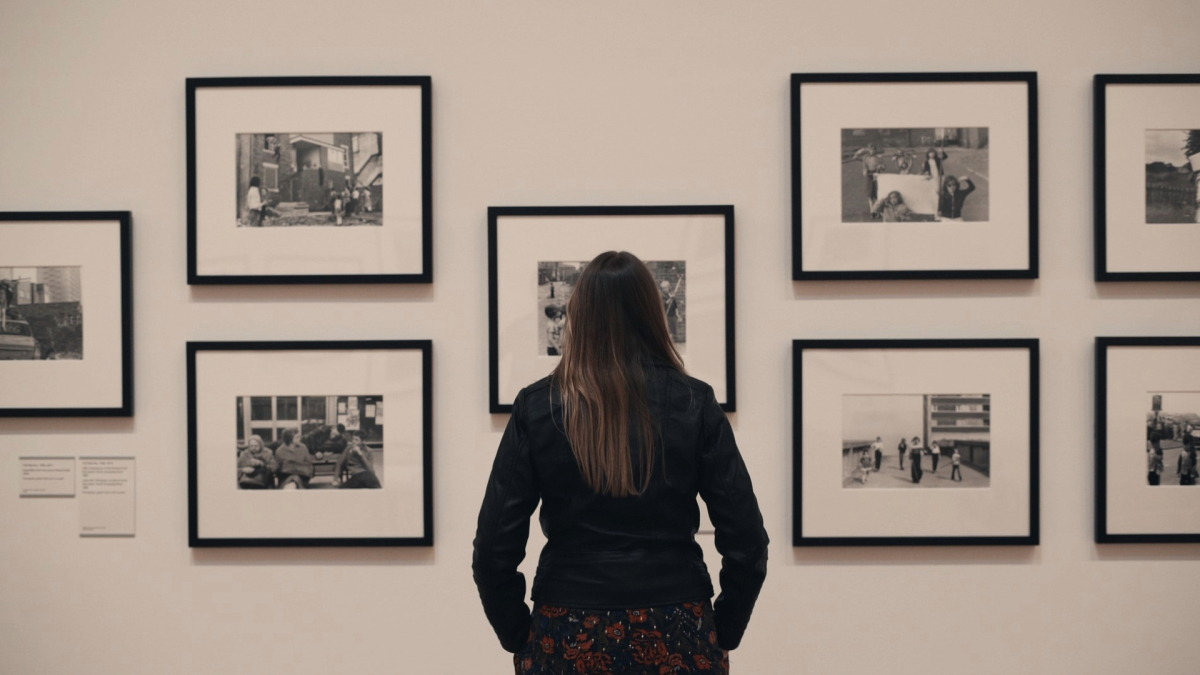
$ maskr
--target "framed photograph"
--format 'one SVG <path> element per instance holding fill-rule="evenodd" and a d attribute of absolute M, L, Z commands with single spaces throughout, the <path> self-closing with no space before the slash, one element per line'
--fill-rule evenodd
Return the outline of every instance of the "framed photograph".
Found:
<path fill-rule="evenodd" d="M 988 73 L 806 73 L 791 75 L 792 130 L 793 280 L 1037 278 L 1038 274 L 1037 99 L 1036 72 Z"/>
<path fill-rule="evenodd" d="M 130 212 L 0 212 L 0 417 L 128 417 L 133 415 L 132 292 L 132 237 Z"/>
<path fill-rule="evenodd" d="M 1197 453 L 1200 448 L 1200 337 L 1099 337 L 1096 343 L 1096 516 L 1095 539 L 1097 543 L 1200 543 L 1200 494 Z"/>
<path fill-rule="evenodd" d="M 1200 259 L 1195 255 L 1200 243 L 1200 74 L 1175 74 L 1171 75 L 1096 75 L 1094 87 L 1095 273 L 1096 281 L 1200 281 Z"/>
<path fill-rule="evenodd" d="M 189 464 L 189 547 L 282 546 L 429 546 L 433 544 L 432 481 L 432 343 L 426 340 L 322 342 L 188 342 L 187 349 Z"/>
<path fill-rule="evenodd" d="M 432 279 L 432 222 L 431 77 L 373 76 L 357 77 L 189 78 L 186 85 L 188 177 L 188 284 L 430 283 Z"/>
<path fill-rule="evenodd" d="M 734 310 L 734 208 L 727 205 L 708 206 L 586 207 L 489 207 L 490 412 L 508 413 L 519 390 L 551 373 L 558 363 L 566 303 L 582 269 L 594 257 L 608 250 L 629 251 L 645 262 L 659 284 L 669 330 L 689 373 L 713 386 L 718 401 L 726 411 L 735 411 Z"/>
<path fill-rule="evenodd" d="M 960 340 L 797 340 L 793 342 L 794 369 L 793 546 L 1005 545 L 1039 544 L 1038 435 L 1038 341 L 1034 339 L 968 339 Z"/>

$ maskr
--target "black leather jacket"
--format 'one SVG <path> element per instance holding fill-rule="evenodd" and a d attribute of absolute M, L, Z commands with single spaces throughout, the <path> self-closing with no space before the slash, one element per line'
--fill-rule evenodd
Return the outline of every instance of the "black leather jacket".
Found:
<path fill-rule="evenodd" d="M 719 646 L 733 650 L 740 642 L 766 574 L 768 539 L 748 474 L 727 419 L 708 385 L 667 367 L 653 366 L 646 369 L 647 393 L 652 412 L 660 425 L 663 444 L 648 488 L 641 496 L 617 498 L 595 494 L 584 482 L 562 428 L 561 405 L 544 379 L 519 392 L 498 450 L 479 517 L 473 557 L 474 578 L 488 618 L 506 650 L 516 653 L 527 639 L 531 613 L 525 602 L 525 577 L 516 570 L 525 553 L 531 515 L 541 500 L 540 522 L 547 541 L 540 558 L 532 592 L 534 602 L 584 609 L 651 607 L 711 598 L 713 590 L 700 548 L 693 538 L 699 526 L 698 494 L 704 499 L 716 531 L 715 546 L 722 556 L 721 594 L 713 604 Z"/>

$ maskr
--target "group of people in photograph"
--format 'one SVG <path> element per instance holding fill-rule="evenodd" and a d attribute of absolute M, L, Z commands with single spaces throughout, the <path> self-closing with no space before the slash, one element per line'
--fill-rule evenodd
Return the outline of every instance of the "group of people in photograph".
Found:
<path fill-rule="evenodd" d="M 1164 457 L 1163 441 L 1175 441 L 1180 444 L 1178 456 L 1173 470 L 1180 486 L 1196 486 L 1200 477 L 1200 467 L 1197 456 L 1197 445 L 1200 445 L 1200 430 L 1190 423 L 1184 423 L 1177 425 L 1167 425 L 1154 419 L 1147 427 L 1147 479 L 1150 486 L 1158 486 L 1162 484 L 1162 477 L 1165 471 L 1169 470 Z"/>
<path fill-rule="evenodd" d="M 243 489 L 308 489 L 318 464 L 333 464 L 332 486 L 343 489 L 382 488 L 375 472 L 371 452 L 365 445 L 360 434 L 346 431 L 345 425 L 338 424 L 334 427 L 322 426 L 301 439 L 297 429 L 284 429 L 278 442 L 269 445 L 257 434 L 250 435 L 238 456 L 238 488 Z M 310 452 L 310 445 L 318 449 Z"/>
<path fill-rule="evenodd" d="M 899 191 L 892 190 L 881 199 L 878 195 L 878 174 L 888 172 L 887 159 L 895 163 L 895 172 L 905 176 L 911 173 L 916 160 L 915 154 L 908 148 L 897 149 L 887 154 L 872 142 L 855 152 L 850 159 L 862 161 L 869 208 L 873 218 L 889 222 L 900 222 L 912 220 L 915 215 L 905 202 L 904 197 Z M 941 148 L 929 148 L 925 153 L 920 175 L 926 177 L 937 199 L 937 209 L 933 219 L 940 221 L 963 222 L 963 207 L 967 198 L 976 188 L 970 177 L 956 177 L 945 173 L 943 163 L 949 155 Z"/>
<path fill-rule="evenodd" d="M 330 186 L 328 191 L 329 219 L 335 226 L 341 226 L 348 223 L 349 219 L 362 214 L 373 212 L 375 208 L 370 188 L 351 184 L 349 180 L 340 188 Z M 269 218 L 277 218 L 281 216 L 281 212 L 273 207 L 268 190 L 262 186 L 261 178 L 256 175 L 251 177 L 245 199 L 247 211 L 247 225 L 251 227 L 263 227 Z"/>
<path fill-rule="evenodd" d="M 925 454 L 930 458 L 931 472 L 936 473 L 942 453 L 941 447 L 936 440 L 931 442 L 926 450 L 919 436 L 913 436 L 911 442 L 901 437 L 898 448 L 900 470 L 904 471 L 904 464 L 907 454 L 910 464 L 911 479 L 914 484 L 920 483 L 924 474 L 922 459 Z M 867 484 L 870 473 L 880 471 L 884 455 L 881 437 L 877 436 L 875 440 L 859 459 L 859 479 L 862 484 Z M 962 482 L 961 463 L 961 455 L 956 446 L 952 452 L 950 459 L 952 467 L 950 481 Z"/>

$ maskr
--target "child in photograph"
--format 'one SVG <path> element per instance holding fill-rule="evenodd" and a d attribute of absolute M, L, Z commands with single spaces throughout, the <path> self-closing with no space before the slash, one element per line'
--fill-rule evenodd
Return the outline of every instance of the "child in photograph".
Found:
<path fill-rule="evenodd" d="M 273 485 L 274 474 L 276 469 L 276 462 L 272 452 L 265 445 L 262 438 L 258 435 L 253 435 L 247 440 L 246 448 L 239 453 L 237 462 L 238 466 L 238 489 L 270 489 Z"/>
<path fill-rule="evenodd" d="M 343 224 L 343 214 L 345 202 L 341 191 L 333 190 L 331 193 L 331 207 L 335 222 L 335 225 L 340 226 Z"/>
<path fill-rule="evenodd" d="M 923 475 L 921 464 L 923 449 L 921 441 L 919 437 L 912 437 L 910 445 L 910 467 L 912 482 L 915 484 L 919 484 Z"/>
<path fill-rule="evenodd" d="M 1164 469 L 1163 459 L 1154 449 L 1149 441 L 1147 441 L 1147 472 L 1148 484 L 1151 486 L 1158 486 L 1161 482 L 1161 475 Z"/>
<path fill-rule="evenodd" d="M 922 175 L 929 177 L 935 186 L 941 185 L 944 174 L 943 167 L 943 162 L 948 156 L 944 151 L 937 148 L 931 148 L 927 151 L 924 164 L 922 170 Z"/>
<path fill-rule="evenodd" d="M 346 450 L 340 455 L 335 468 L 334 484 L 341 489 L 378 489 L 382 487 L 374 470 L 370 451 L 365 447 L 360 434 L 351 432 Z M 342 481 L 343 471 L 347 477 Z"/>
<path fill-rule="evenodd" d="M 877 200 L 877 187 L 876 174 L 883 172 L 885 168 L 882 156 L 873 143 L 869 143 L 866 147 L 855 152 L 851 159 L 860 159 L 863 163 L 863 174 L 865 179 L 868 209 L 872 208 Z"/>
<path fill-rule="evenodd" d="M 1197 453 L 1194 447 L 1181 451 L 1177 464 L 1177 474 L 1180 486 L 1189 486 L 1197 484 L 1198 471 L 1197 462 Z"/>
<path fill-rule="evenodd" d="M 915 158 L 908 149 L 903 149 L 893 154 L 897 167 L 897 172 L 902 175 L 908 175 L 910 171 Z"/>
<path fill-rule="evenodd" d="M 556 304 L 550 304 L 545 307 L 544 313 L 549 320 L 549 324 L 546 329 L 547 347 L 547 355 L 552 356 L 561 356 L 561 348 L 565 326 L 565 309 L 562 305 Z"/>
<path fill-rule="evenodd" d="M 860 479 L 861 483 L 865 485 L 868 481 L 869 474 L 871 473 L 872 467 L 872 458 L 869 450 L 864 450 L 859 460 L 861 474 Z"/>
<path fill-rule="evenodd" d="M 929 448 L 929 452 L 931 456 L 931 471 L 936 474 L 938 467 L 941 451 L 940 446 L 937 441 L 931 441 Z"/>
<path fill-rule="evenodd" d="M 263 201 L 261 189 L 261 179 L 257 176 L 252 176 L 249 185 L 246 196 L 246 203 L 248 211 L 248 225 L 252 227 L 258 227 L 262 225 L 263 215 Z"/>
<path fill-rule="evenodd" d="M 904 471 L 904 459 L 908 449 L 906 441 L 903 437 L 901 439 L 898 446 L 899 458 L 899 466 L 900 470 Z"/>
<path fill-rule="evenodd" d="M 974 183 L 967 177 L 957 178 L 953 176 L 947 176 L 944 181 L 943 187 L 939 195 L 937 220 L 944 221 L 963 222 L 962 211 L 966 198 L 976 189 Z"/>
<path fill-rule="evenodd" d="M 891 191 L 886 197 L 878 202 L 872 210 L 873 217 L 877 218 L 882 217 L 883 222 L 902 222 L 912 220 L 912 212 L 904 202 L 901 193 L 897 191 Z"/>
<path fill-rule="evenodd" d="M 951 480 L 960 482 L 962 481 L 961 468 L 961 454 L 956 446 L 951 457 L 952 467 Z"/>
<path fill-rule="evenodd" d="M 314 466 L 315 458 L 310 454 L 307 446 L 296 439 L 297 431 L 293 429 L 283 431 L 281 444 L 275 451 L 275 458 L 278 465 L 279 489 L 306 489 L 311 478 L 314 474 Z"/>

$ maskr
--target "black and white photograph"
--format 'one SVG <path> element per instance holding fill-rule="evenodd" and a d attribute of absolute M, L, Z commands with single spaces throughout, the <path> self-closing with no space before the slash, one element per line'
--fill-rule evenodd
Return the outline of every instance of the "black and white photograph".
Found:
<path fill-rule="evenodd" d="M 186 85 L 187 177 L 187 281 L 192 285 L 432 283 L 433 275 L 433 222 L 432 79 L 426 76 L 285 77 L 187 78 Z"/>
<path fill-rule="evenodd" d="M 792 279 L 798 281 L 953 279 L 1033 279 L 1038 277 L 1038 148 L 1037 73 L 1031 72 L 889 73 L 794 73 L 791 80 Z"/>
<path fill-rule="evenodd" d="M 238 227 L 357 226 L 383 226 L 383 134 L 379 132 L 346 132 L 342 133 L 288 133 L 236 134 Z"/>
<path fill-rule="evenodd" d="M 1096 341 L 1096 517 L 1095 534 L 1097 543 L 1179 543 L 1200 542 L 1200 490 L 1189 489 L 1200 483 L 1200 363 L 1200 337 L 1099 337 Z"/>
<path fill-rule="evenodd" d="M 849 394 L 842 397 L 842 487 L 847 488 L 987 488 L 990 483 L 990 432 L 991 398 L 989 394 L 919 394 L 863 395 Z"/>
<path fill-rule="evenodd" d="M 239 489 L 382 489 L 384 476 L 382 396 L 349 395 L 348 396 L 241 396 L 237 398 L 237 484 Z"/>
<path fill-rule="evenodd" d="M 494 206 L 488 208 L 489 411 L 494 414 L 509 413 L 518 391 L 550 374 L 558 364 L 568 323 L 566 314 L 573 289 L 590 261 L 608 251 L 626 251 L 645 263 L 657 288 L 664 324 L 689 374 L 712 385 L 717 400 L 728 413 L 736 409 L 734 302 L 734 207 L 719 205 L 587 206 Z"/>
<path fill-rule="evenodd" d="M 575 284 L 587 261 L 538 261 L 538 354 L 548 356 L 561 356 L 561 347 L 566 318 L 566 303 Z M 682 355 L 686 354 L 686 260 L 673 261 L 644 261 L 651 272 L 659 290 L 670 335 L 677 351 Z"/>
<path fill-rule="evenodd" d="M 187 342 L 189 547 L 373 546 L 429 546 L 433 545 L 432 342 L 425 340 L 303 342 Z"/>
<path fill-rule="evenodd" d="M 826 339 L 793 341 L 793 546 L 862 546 L 1035 545 L 1039 544 L 1039 342 L 1035 339 Z"/>
<path fill-rule="evenodd" d="M 0 417 L 128 417 L 133 415 L 133 359 L 132 215 L 126 211 L 57 212 L 0 212 Z"/>
<path fill-rule="evenodd" d="M 842 222 L 900 222 L 919 221 L 988 222 L 989 177 L 988 158 L 988 127 L 943 128 L 853 128 L 841 130 Z"/>
<path fill-rule="evenodd" d="M 1094 77 L 1093 102 L 1094 212 L 1094 280 L 1103 282 L 1200 281 L 1200 211 L 1197 207 L 1200 190 L 1200 74 L 1099 74 Z"/>
<path fill-rule="evenodd" d="M 1151 406 L 1146 419 L 1147 451 L 1147 484 L 1153 486 L 1197 486 L 1198 469 L 1197 464 L 1197 445 L 1200 441 L 1200 391 L 1151 393 L 1149 397 Z"/>
<path fill-rule="evenodd" d="M 1146 129 L 1146 223 L 1179 223 L 1200 224 L 1200 211 L 1197 207 L 1200 188 L 1200 129 Z"/>
<path fill-rule="evenodd" d="M 82 270 L 80 266 L 0 267 L 0 360 L 81 360 L 83 355 Z"/>

